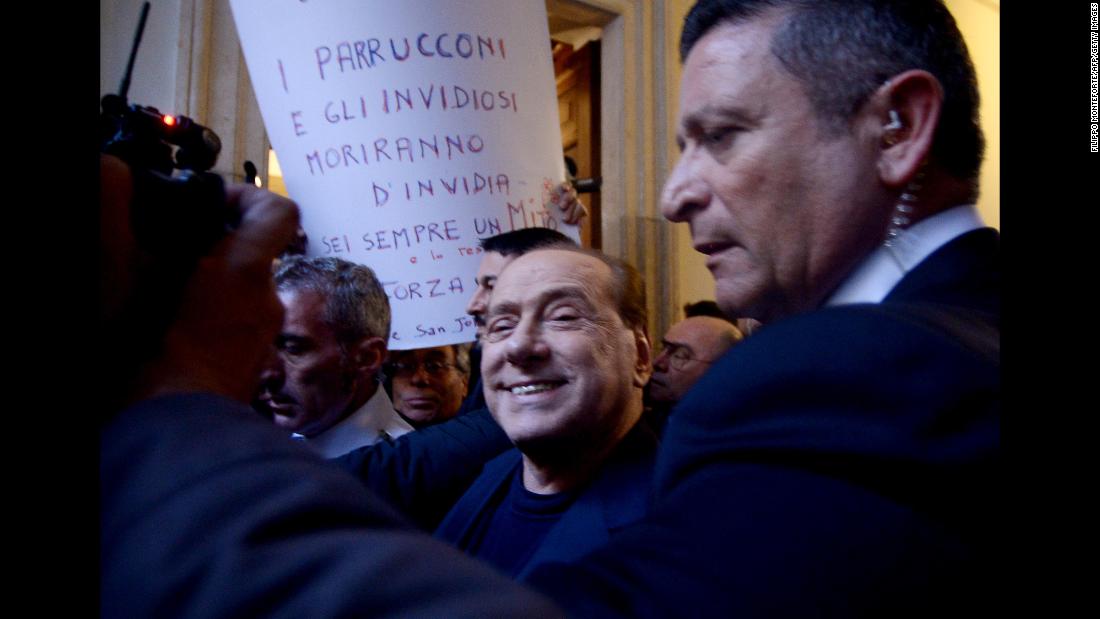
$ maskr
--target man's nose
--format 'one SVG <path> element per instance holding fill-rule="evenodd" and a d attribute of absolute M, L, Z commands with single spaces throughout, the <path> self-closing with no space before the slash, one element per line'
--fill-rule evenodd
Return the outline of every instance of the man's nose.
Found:
<path fill-rule="evenodd" d="M 479 286 L 469 301 L 465 310 L 467 314 L 477 317 L 483 316 L 486 309 L 486 302 L 490 292 L 484 286 Z"/>
<path fill-rule="evenodd" d="M 682 154 L 665 183 L 661 197 L 661 211 L 663 216 L 671 222 L 682 222 L 689 221 L 696 211 L 703 210 L 710 202 L 710 192 L 706 183 L 699 178 L 696 169 L 698 165 L 696 152 L 692 150 L 686 150 Z"/>
<path fill-rule="evenodd" d="M 260 383 L 262 388 L 277 388 L 282 385 L 285 377 L 285 373 L 281 356 L 276 349 L 272 348 L 267 357 L 260 374 Z"/>
<path fill-rule="evenodd" d="M 527 319 L 520 322 L 509 336 L 506 346 L 506 357 L 509 363 L 520 366 L 549 357 L 549 349 L 543 337 L 542 326 L 539 321 L 532 319 Z"/>
<path fill-rule="evenodd" d="M 429 373 L 424 365 L 418 363 L 410 377 L 410 383 L 414 385 L 421 386 L 427 385 L 429 383 L 430 377 Z"/>
<path fill-rule="evenodd" d="M 653 362 L 653 367 L 654 371 L 659 371 L 665 374 L 668 370 L 668 361 L 670 356 L 667 349 L 662 349 Z"/>

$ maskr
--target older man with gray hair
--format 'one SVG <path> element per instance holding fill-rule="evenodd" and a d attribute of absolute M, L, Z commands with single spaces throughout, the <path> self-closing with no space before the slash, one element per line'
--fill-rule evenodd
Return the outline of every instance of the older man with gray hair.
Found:
<path fill-rule="evenodd" d="M 563 245 L 534 250 L 513 260 L 499 272 L 485 316 L 482 365 L 486 401 L 493 416 L 515 447 L 489 462 L 440 525 L 435 534 L 521 580 L 539 565 L 578 559 L 645 515 L 658 438 L 642 420 L 643 388 L 650 374 L 650 346 L 646 332 L 645 290 L 639 273 L 625 262 L 594 251 Z"/>
<path fill-rule="evenodd" d="M 396 413 L 378 378 L 386 354 L 390 320 L 390 309 L 385 292 L 370 268 L 334 258 L 308 258 L 294 256 L 281 263 L 275 273 L 277 293 L 285 308 L 283 327 L 275 343 L 277 351 L 262 374 L 258 406 L 270 414 L 277 425 L 293 432 L 295 437 L 304 439 L 325 458 L 335 458 L 360 447 L 407 433 L 413 428 Z"/>

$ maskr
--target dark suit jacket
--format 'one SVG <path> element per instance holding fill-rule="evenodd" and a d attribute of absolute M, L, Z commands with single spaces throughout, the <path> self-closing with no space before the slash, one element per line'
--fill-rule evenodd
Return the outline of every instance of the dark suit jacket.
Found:
<path fill-rule="evenodd" d="M 480 342 L 475 342 L 470 351 L 469 356 L 469 360 L 471 371 L 468 383 L 470 386 L 467 396 L 460 407 L 457 414 L 462 415 L 472 411 L 488 407 L 484 395 L 483 381 L 480 370 L 481 350 Z"/>
<path fill-rule="evenodd" d="M 641 518 L 647 513 L 650 503 L 652 475 L 657 446 L 656 436 L 644 423 L 638 423 L 619 444 L 598 472 L 550 531 L 516 578 L 522 580 L 537 566 L 544 563 L 573 561 L 608 542 L 614 533 Z M 486 464 L 482 473 L 447 515 L 436 532 L 436 537 L 464 548 L 479 515 L 489 508 L 494 495 L 508 490 L 512 473 L 521 465 L 522 457 L 518 449 L 512 449 Z"/>
<path fill-rule="evenodd" d="M 487 461 L 511 448 L 511 442 L 491 416 L 487 409 L 481 409 L 401 436 L 391 444 L 381 442 L 355 450 L 330 462 L 360 479 L 365 485 L 425 531 L 432 531 L 478 475 Z"/>
<path fill-rule="evenodd" d="M 457 415 L 463 415 L 469 412 L 481 409 L 487 408 L 487 404 L 484 395 L 484 390 L 483 381 L 479 373 L 477 380 L 471 380 L 472 385 L 467 396 L 460 407 Z"/>
<path fill-rule="evenodd" d="M 119 415 L 102 431 L 100 446 L 100 600 L 102 617 L 497 617 L 562 616 L 546 600 L 415 529 L 348 475 L 334 468 L 248 408 L 216 396 L 197 394 L 151 399 Z"/>
<path fill-rule="evenodd" d="M 771 324 L 727 352 L 684 398 L 670 416 L 657 463 L 655 505 L 650 518 L 622 532 L 609 545 L 568 567 L 544 566 L 529 578 L 579 617 L 870 617 L 983 615 L 996 600 L 1003 505 L 999 467 L 1000 378 L 999 374 L 1000 280 L 998 234 L 986 228 L 966 234 L 939 249 L 907 275 L 881 304 L 832 307 Z"/>

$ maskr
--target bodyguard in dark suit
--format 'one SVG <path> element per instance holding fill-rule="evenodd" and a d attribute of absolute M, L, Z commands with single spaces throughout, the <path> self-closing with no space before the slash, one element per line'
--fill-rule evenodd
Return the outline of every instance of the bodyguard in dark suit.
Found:
<path fill-rule="evenodd" d="M 530 579 L 579 617 L 830 617 L 969 616 L 988 614 L 997 597 L 1001 502 L 999 466 L 1000 381 L 999 377 L 1000 275 L 998 234 L 982 225 L 974 208 L 982 146 L 973 69 L 953 20 L 940 2 L 867 0 L 771 1 L 701 0 L 686 19 L 680 48 L 684 62 L 677 137 L 682 153 L 663 190 L 663 215 L 690 224 L 694 248 L 707 256 L 719 303 L 728 314 L 759 319 L 765 326 L 715 364 L 671 413 L 655 470 L 655 503 L 652 515 L 576 565 L 542 567 Z"/>

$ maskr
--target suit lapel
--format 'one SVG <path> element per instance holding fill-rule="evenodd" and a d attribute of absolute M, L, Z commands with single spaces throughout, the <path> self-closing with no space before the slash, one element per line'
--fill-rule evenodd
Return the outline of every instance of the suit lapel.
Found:
<path fill-rule="evenodd" d="M 999 314 L 1000 288 L 999 233 L 991 228 L 983 228 L 966 233 L 942 246 L 930 255 L 905 276 L 887 295 L 883 302 L 904 301 L 924 301 L 971 307 L 978 310 Z"/>
<path fill-rule="evenodd" d="M 507 491 L 511 472 L 520 464 L 522 457 L 519 451 L 514 448 L 486 463 L 482 473 L 468 490 L 453 507 L 435 532 L 435 537 L 449 541 L 461 547 L 466 547 L 470 533 L 480 514 L 488 508 L 491 502 L 498 493 Z"/>
<path fill-rule="evenodd" d="M 648 511 L 657 444 L 656 435 L 639 424 L 630 433 L 587 488 L 583 490 L 558 523 L 552 528 L 531 558 L 517 576 L 521 580 L 540 564 L 554 562 L 570 562 L 607 543 L 614 532 L 641 519 Z"/>
<path fill-rule="evenodd" d="M 990 227 L 962 235 L 935 251 L 902 279 L 874 311 L 889 311 L 936 329 L 994 363 L 999 361 L 1000 329 L 999 325 L 1000 303 L 999 234 Z"/>

